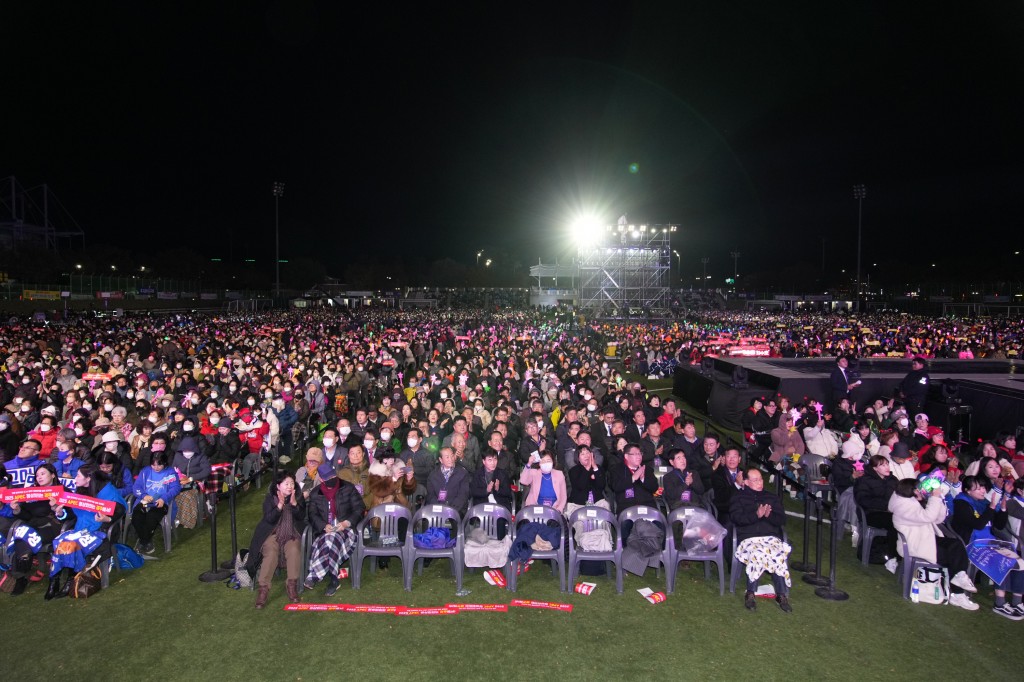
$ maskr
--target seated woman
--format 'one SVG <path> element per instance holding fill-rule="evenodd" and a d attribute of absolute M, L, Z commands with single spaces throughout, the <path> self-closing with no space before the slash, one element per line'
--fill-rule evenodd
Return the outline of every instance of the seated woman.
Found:
<path fill-rule="evenodd" d="M 324 457 L 323 450 L 318 447 L 311 447 L 307 450 L 304 465 L 298 468 L 295 475 L 296 479 L 296 483 L 303 496 L 308 500 L 312 490 L 322 482 L 322 480 L 317 471 L 324 462 Z"/>
<path fill-rule="evenodd" d="M 131 493 L 133 481 L 132 474 L 130 468 L 124 467 L 120 455 L 117 453 L 104 450 L 98 456 L 96 462 L 100 470 L 110 478 L 111 482 L 121 493 L 123 497 Z"/>
<path fill-rule="evenodd" d="M 391 450 L 386 449 L 378 453 L 379 459 L 369 465 L 368 485 L 370 496 L 369 504 L 364 506 L 369 509 L 381 504 L 395 503 L 408 507 L 409 501 L 415 492 L 417 485 L 413 469 L 404 465 Z"/>
<path fill-rule="evenodd" d="M 873 528 L 887 530 L 887 538 L 885 552 L 885 568 L 894 574 L 897 565 L 896 552 L 897 539 L 892 522 L 892 514 L 889 510 L 889 501 L 896 487 L 897 479 L 890 474 L 890 461 L 881 455 L 874 455 L 869 460 L 863 476 L 857 478 L 854 484 L 854 496 L 856 503 L 865 511 L 867 524 Z M 870 552 L 872 548 L 864 546 L 862 552 Z"/>
<path fill-rule="evenodd" d="M 133 491 L 136 498 L 131 520 L 138 537 L 137 549 L 143 556 L 155 552 L 152 538 L 162 519 L 168 512 L 181 488 L 177 474 L 174 470 L 168 467 L 169 454 L 165 451 L 153 453 L 150 465 L 141 470 L 138 479 L 134 482 Z"/>
<path fill-rule="evenodd" d="M 683 506 L 699 506 L 701 497 L 705 492 L 700 478 L 685 470 L 687 466 L 685 450 L 677 448 L 668 452 L 668 460 L 672 468 L 662 479 L 663 495 L 670 511 Z"/>
<path fill-rule="evenodd" d="M 977 592 L 976 588 L 966 572 L 969 567 L 969 560 L 962 541 L 957 537 L 944 537 L 938 527 L 946 518 L 946 507 L 943 501 L 943 489 L 939 486 L 933 487 L 927 494 L 915 479 L 904 479 L 899 481 L 889 503 L 895 529 L 905 536 L 910 555 L 945 567 L 953 577 L 950 582 L 953 589 L 949 603 L 972 612 L 980 607 L 970 600 L 968 593 Z M 902 554 L 902 544 L 897 549 Z"/>
<path fill-rule="evenodd" d="M 44 566 L 51 549 L 53 540 L 60 533 L 61 523 L 57 518 L 54 509 L 56 505 L 54 500 L 41 500 L 23 503 L 11 502 L 9 506 L 14 518 L 24 523 L 14 528 L 7 542 L 7 553 L 14 558 L 12 574 L 16 581 L 11 596 L 17 596 L 23 593 L 27 587 L 29 573 L 31 572 L 33 555 L 39 554 L 39 566 Z M 35 486 L 47 487 L 60 485 L 56 470 L 52 464 L 42 464 L 35 471 Z"/>
<path fill-rule="evenodd" d="M 967 545 L 993 538 L 992 529 L 1005 529 L 1009 523 L 1007 508 L 1010 494 L 1013 489 L 1013 482 L 1007 479 L 1002 490 L 1008 494 L 990 494 L 987 478 L 980 476 L 965 476 L 962 482 L 962 492 L 956 497 L 951 525 Z M 996 586 L 994 612 L 1011 620 L 1024 620 L 1024 606 L 1021 601 L 1024 590 L 1024 570 L 1011 570 L 1000 584 Z M 1007 603 L 1007 591 L 1012 595 Z"/>
<path fill-rule="evenodd" d="M 577 464 L 569 470 L 569 478 L 571 490 L 565 509 L 566 516 L 571 515 L 573 511 L 583 506 L 600 506 L 609 510 L 609 504 L 605 498 L 605 493 L 607 481 L 606 471 L 595 462 L 593 452 L 589 446 L 583 445 L 578 448 L 576 452 Z"/>
<path fill-rule="evenodd" d="M 328 582 L 325 595 L 329 597 L 335 594 L 339 586 L 338 574 L 342 564 L 350 557 L 358 540 L 354 528 L 362 518 L 365 510 L 362 496 L 351 483 L 327 471 L 326 479 L 311 491 L 307 504 L 310 524 L 314 535 L 309 572 L 304 581 L 305 589 L 312 590 L 317 583 L 327 576 Z"/>
<path fill-rule="evenodd" d="M 523 506 L 540 505 L 553 507 L 563 513 L 568 502 L 564 474 L 555 468 L 554 456 L 547 452 L 534 455 L 534 461 L 523 469 L 520 478 L 520 484 L 530 486 L 528 495 Z"/>
<path fill-rule="evenodd" d="M 125 503 L 121 493 L 96 464 L 86 464 L 80 468 L 75 479 L 76 493 L 116 503 L 114 517 L 97 512 L 76 512 L 62 506 L 54 506 L 55 516 L 62 524 L 74 520 L 73 528 L 57 536 L 52 543 L 53 548 L 50 584 L 44 599 L 48 600 L 67 596 L 70 589 L 73 575 L 85 568 L 87 556 L 99 550 L 107 536 L 106 531 L 113 522 L 124 515 Z M 62 575 L 65 583 L 60 586 Z"/>
<path fill-rule="evenodd" d="M 257 587 L 256 608 L 261 610 L 266 605 L 274 572 L 282 565 L 286 567 L 286 592 L 291 602 L 299 602 L 298 587 L 302 562 L 300 540 L 306 525 L 306 509 L 305 498 L 296 492 L 295 479 L 289 471 L 279 471 L 277 478 L 269 487 L 263 503 L 263 514 L 254 531 L 246 562 L 246 569 L 250 575 L 256 578 Z"/>
<path fill-rule="evenodd" d="M 369 464 L 361 445 L 353 445 L 349 448 L 346 460 L 336 469 L 338 477 L 352 484 L 363 498 L 365 508 L 372 502 L 372 493 L 369 487 Z"/>
<path fill-rule="evenodd" d="M 77 455 L 75 445 L 75 433 L 73 429 L 60 429 L 55 444 L 56 451 L 54 456 L 53 463 L 59 482 L 73 492 L 73 482 L 78 470 L 84 462 Z"/>
<path fill-rule="evenodd" d="M 764 490 L 764 483 L 761 471 L 753 466 L 746 471 L 744 488 L 734 495 L 730 504 L 730 517 L 738 544 L 735 557 L 746 565 L 747 582 L 744 603 L 748 610 L 756 610 L 755 594 L 759 580 L 763 572 L 771 574 L 777 602 L 782 610 L 787 613 L 793 612 L 788 596 L 791 583 L 787 560 L 792 547 L 783 541 L 783 532 L 786 517 L 781 498 Z"/>
<path fill-rule="evenodd" d="M 200 443 L 191 436 L 184 436 L 179 445 L 180 449 L 173 455 L 172 466 L 178 473 L 181 489 L 175 501 L 177 508 L 177 521 L 187 528 L 193 528 L 197 524 L 200 505 L 200 495 L 211 476 L 211 464 Z M 153 447 L 157 447 L 158 437 L 161 433 L 154 435 Z"/>

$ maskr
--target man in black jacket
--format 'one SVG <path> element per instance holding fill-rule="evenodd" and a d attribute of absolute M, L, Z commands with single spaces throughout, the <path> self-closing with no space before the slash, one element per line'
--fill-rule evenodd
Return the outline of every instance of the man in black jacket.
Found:
<path fill-rule="evenodd" d="M 925 361 L 921 356 L 917 356 L 912 359 L 911 370 L 904 378 L 899 387 L 900 392 L 905 402 L 908 413 L 914 415 L 923 412 L 925 402 L 927 395 L 930 378 L 928 373 L 925 369 Z"/>
<path fill-rule="evenodd" d="M 761 471 L 754 466 L 746 471 L 744 488 L 734 495 L 730 507 L 730 517 L 733 523 L 739 550 L 747 549 L 742 546 L 744 541 L 753 538 L 775 538 L 782 540 L 786 517 L 782 501 L 779 497 L 764 490 L 764 483 Z M 788 598 L 789 588 L 787 584 L 788 570 L 783 574 L 771 573 L 777 603 L 784 612 L 788 613 L 792 611 Z M 756 610 L 755 594 L 757 587 L 757 580 L 748 579 L 744 602 L 747 609 Z M 766 551 L 766 548 L 751 549 L 747 551 Z M 741 556 L 741 550 L 736 553 Z"/>

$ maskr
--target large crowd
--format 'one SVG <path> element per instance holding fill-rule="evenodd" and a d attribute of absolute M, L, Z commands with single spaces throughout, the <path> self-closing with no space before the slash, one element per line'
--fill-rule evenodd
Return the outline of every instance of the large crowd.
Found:
<path fill-rule="evenodd" d="M 172 524 L 194 527 L 229 489 L 241 493 L 270 468 L 277 472 L 265 493 L 261 517 L 244 557 L 244 573 L 254 585 L 258 609 L 267 603 L 275 570 L 283 568 L 288 599 L 322 582 L 331 596 L 358 543 L 394 542 L 371 510 L 443 505 L 464 517 L 478 504 L 507 508 L 549 507 L 571 520 L 596 507 L 620 514 L 633 508 L 706 510 L 699 537 L 661 522 L 623 522 L 617 539 L 578 521 L 567 526 L 570 541 L 597 552 L 621 540 L 628 570 L 642 570 L 668 534 L 681 546 L 720 541 L 746 568 L 746 607 L 754 608 L 759 577 L 769 574 L 779 607 L 790 612 L 784 501 L 765 484 L 770 475 L 801 481 L 798 464 L 817 456 L 826 464 L 842 510 L 856 532 L 856 508 L 883 537 L 873 546 L 860 537 L 861 551 L 896 572 L 902 550 L 944 566 L 952 574 L 950 603 L 976 610 L 969 594 L 977 590 L 968 549 L 982 542 L 1007 553 L 1019 539 L 1024 504 L 1018 478 L 1024 459 L 1016 450 L 1014 425 L 968 453 L 908 407 L 906 397 L 879 396 L 866 405 L 791 405 L 780 395 L 752 405 L 745 423 L 748 442 L 740 445 L 709 431 L 698 437 L 695 421 L 673 400 L 627 379 L 619 359 L 644 376 L 653 363 L 689 362 L 725 333 L 763 337 L 778 356 L 900 354 L 920 357 L 1015 356 L 1020 322 L 929 320 L 905 317 L 769 316 L 713 312 L 665 323 L 606 324 L 538 310 L 464 308 L 426 311 L 309 311 L 242 316 L 206 315 L 143 316 L 69 324 L 23 321 L 0 329 L 5 376 L 0 391 L 0 472 L 5 488 L 64 489 L 102 502 L 100 511 L 90 511 L 53 494 L 7 501 L 0 510 L 6 581 L 15 596 L 44 581 L 46 600 L 67 596 L 81 572 L 110 557 L 118 540 L 134 532 L 134 548 L 145 558 L 156 557 L 155 535 Z M 492 567 L 560 543 L 543 522 L 466 540 L 466 564 Z M 1024 619 L 1020 570 L 1011 570 L 996 586 L 996 613 L 1015 620 Z M 453 538 L 441 528 L 410 528 L 402 522 L 398 542 L 414 532 L 416 545 L 445 547 Z M 610 341 L 618 344 L 618 357 L 605 357 Z"/>

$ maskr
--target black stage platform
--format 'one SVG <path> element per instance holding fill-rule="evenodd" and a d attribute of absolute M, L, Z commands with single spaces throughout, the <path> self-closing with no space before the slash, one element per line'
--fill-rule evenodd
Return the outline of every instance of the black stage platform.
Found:
<path fill-rule="evenodd" d="M 783 359 L 715 358 L 713 371 L 706 377 L 699 366 L 678 367 L 675 372 L 673 393 L 727 428 L 740 430 L 740 417 L 754 396 L 786 395 L 793 404 L 813 399 L 829 405 L 830 387 L 829 377 L 835 366 L 834 359 Z M 934 424 L 941 425 L 954 437 L 959 433 L 966 440 L 979 437 L 990 437 L 1002 430 L 1013 431 L 1024 422 L 1024 361 L 972 360 L 931 360 L 928 365 L 933 390 L 925 409 Z M 911 368 L 909 359 L 862 358 L 858 368 L 863 384 L 853 393 L 859 408 L 879 397 L 890 397 Z M 963 409 L 942 400 L 940 388 L 946 379 L 955 380 Z M 731 387 L 733 369 L 740 366 L 747 370 L 749 388 Z"/>

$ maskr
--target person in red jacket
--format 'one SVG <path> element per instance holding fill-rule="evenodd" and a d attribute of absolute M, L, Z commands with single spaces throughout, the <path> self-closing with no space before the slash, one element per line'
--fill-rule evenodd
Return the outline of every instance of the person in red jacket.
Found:
<path fill-rule="evenodd" d="M 55 450 L 58 431 L 56 418 L 49 414 L 44 414 L 36 428 L 29 433 L 27 437 L 37 440 L 41 444 L 39 454 L 40 458 L 47 460 L 51 457 L 51 453 Z"/>
<path fill-rule="evenodd" d="M 261 462 L 261 454 L 265 445 L 268 441 L 270 429 L 269 424 L 261 418 L 259 412 L 255 413 L 248 408 L 239 411 L 239 421 L 235 424 L 239 431 L 244 453 L 240 474 L 240 478 L 246 482 L 259 467 Z"/>

